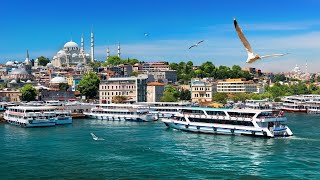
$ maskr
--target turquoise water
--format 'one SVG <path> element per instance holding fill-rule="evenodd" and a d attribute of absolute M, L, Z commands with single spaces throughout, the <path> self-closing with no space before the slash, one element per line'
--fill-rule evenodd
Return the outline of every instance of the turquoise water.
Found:
<path fill-rule="evenodd" d="M 295 135 L 289 138 L 267 139 L 255 137 L 197 134 L 168 129 L 161 122 L 147 123 L 125 122 L 114 122 L 98 120 L 74 120 L 74 125 L 60 126 L 45 128 L 21 128 L 2 123 L 0 127 L 0 133 L 2 134 L 0 152 L 0 179 L 44 178 L 79 179 L 125 179 L 129 178 L 136 179 L 210 179 L 214 178 L 227 179 L 320 179 L 320 116 L 300 114 L 288 114 L 289 120 L 288 124 Z M 99 137 L 104 138 L 104 141 L 94 141 L 89 132 L 95 133 Z"/>

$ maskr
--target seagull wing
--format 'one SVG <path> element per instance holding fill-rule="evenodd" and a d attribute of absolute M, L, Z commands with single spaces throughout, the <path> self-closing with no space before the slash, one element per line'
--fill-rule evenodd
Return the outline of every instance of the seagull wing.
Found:
<path fill-rule="evenodd" d="M 234 20 L 234 25 L 237 33 L 241 41 L 245 47 L 248 53 L 253 54 L 252 48 L 251 47 L 248 41 L 245 37 L 241 29 L 236 20 L 235 18 Z"/>
<path fill-rule="evenodd" d="M 260 58 L 264 58 L 277 57 L 287 55 L 288 53 L 284 54 L 274 54 L 270 55 L 260 56 Z"/>
<path fill-rule="evenodd" d="M 203 40 L 200 41 L 196 44 L 198 45 L 203 42 L 205 41 Z"/>
<path fill-rule="evenodd" d="M 197 46 L 198 45 L 193 45 L 188 48 L 190 49 Z"/>

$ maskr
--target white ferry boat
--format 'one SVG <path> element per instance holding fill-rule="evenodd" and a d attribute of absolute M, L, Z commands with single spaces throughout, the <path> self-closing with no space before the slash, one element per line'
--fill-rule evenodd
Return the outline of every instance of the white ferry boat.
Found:
<path fill-rule="evenodd" d="M 91 118 L 99 119 L 104 120 L 110 120 L 114 121 L 118 120 L 137 121 L 155 121 L 154 117 L 150 114 L 149 115 L 149 111 L 148 107 L 142 105 L 128 104 L 99 104 L 88 112 L 84 112 L 85 115 Z"/>
<path fill-rule="evenodd" d="M 292 96 L 287 96 L 282 99 L 283 103 L 280 109 L 287 112 L 307 112 L 306 101 L 311 97 L 300 95 L 296 95 Z"/>
<path fill-rule="evenodd" d="M 24 127 L 38 127 L 53 126 L 61 124 L 68 124 L 72 123 L 72 119 L 71 114 L 70 112 L 66 112 L 62 110 L 57 111 L 56 107 L 50 106 L 12 106 L 14 107 L 9 107 L 4 114 L 4 118 L 9 124 L 18 125 Z"/>
<path fill-rule="evenodd" d="M 306 103 L 307 112 L 313 114 L 320 114 L 320 97 L 319 95 L 315 95 L 312 99 L 307 100 Z"/>
<path fill-rule="evenodd" d="M 180 113 L 170 118 L 166 118 L 162 119 L 166 126 L 176 129 L 193 132 L 204 133 L 222 134 L 235 135 L 248 135 L 269 137 L 284 136 L 292 136 L 293 134 L 291 130 L 284 124 L 288 119 L 283 115 L 283 111 L 263 110 L 229 109 L 203 108 L 199 108 L 191 107 L 189 108 L 183 108 Z"/>
<path fill-rule="evenodd" d="M 150 107 L 149 108 L 149 113 L 155 116 L 153 117 L 156 119 L 167 117 L 171 117 L 171 116 L 176 114 L 184 107 L 190 106 L 192 105 L 191 102 L 139 102 L 138 104 L 146 106 Z"/>
<path fill-rule="evenodd" d="M 264 100 L 246 100 L 245 103 L 245 109 L 264 110 L 269 110 L 273 109 L 273 106 L 271 102 L 267 99 L 262 99 Z"/>
<path fill-rule="evenodd" d="M 55 118 L 54 116 L 55 122 L 56 120 L 56 125 L 72 124 L 73 120 L 72 119 L 72 115 L 71 111 L 67 110 L 57 110 L 56 112 L 55 110 L 56 116 Z"/>

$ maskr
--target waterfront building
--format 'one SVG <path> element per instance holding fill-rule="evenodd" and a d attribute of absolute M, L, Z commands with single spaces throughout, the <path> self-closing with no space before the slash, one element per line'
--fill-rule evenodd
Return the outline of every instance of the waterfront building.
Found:
<path fill-rule="evenodd" d="M 147 84 L 147 102 L 160 102 L 161 100 L 161 96 L 162 98 L 165 89 L 165 85 L 163 83 L 155 82 L 151 82 Z"/>
<path fill-rule="evenodd" d="M 191 80 L 191 98 L 192 102 L 212 102 L 212 99 L 213 95 L 216 91 L 216 84 L 208 81 L 205 79 L 200 79 L 196 78 Z"/>
<path fill-rule="evenodd" d="M 240 78 L 238 79 L 228 79 L 220 81 L 217 82 L 217 92 L 232 93 L 258 93 L 258 86 L 260 86 L 252 81 L 247 81 L 244 79 Z M 259 92 L 262 92 L 262 90 L 259 90 Z"/>
<path fill-rule="evenodd" d="M 112 103 L 112 100 L 114 96 L 124 96 L 128 97 L 128 101 L 133 102 L 146 102 L 147 98 L 147 84 L 148 76 L 146 75 L 140 75 L 137 77 L 112 77 L 101 81 L 99 87 L 99 97 L 100 103 L 105 103 L 109 104 Z"/>
<path fill-rule="evenodd" d="M 19 89 L 3 88 L 5 89 L 0 89 L 0 101 L 13 102 L 20 102 L 21 100 L 22 93 L 21 92 Z"/>

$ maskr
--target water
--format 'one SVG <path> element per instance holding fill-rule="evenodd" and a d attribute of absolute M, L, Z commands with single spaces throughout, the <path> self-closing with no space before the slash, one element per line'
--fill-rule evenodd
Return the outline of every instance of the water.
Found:
<path fill-rule="evenodd" d="M 0 132 L 2 136 L 0 140 L 0 179 L 44 178 L 65 179 L 115 179 L 178 179 L 211 179 L 215 178 L 226 179 L 320 179 L 320 141 L 319 136 L 320 116 L 300 114 L 287 114 L 289 119 L 288 124 L 295 136 L 288 138 L 267 139 L 255 137 L 197 134 L 168 129 L 161 122 L 147 123 L 125 122 L 114 122 L 98 120 L 74 120 L 73 125 L 61 126 L 46 128 L 22 128 L 0 123 Z M 89 133 L 93 132 L 96 136 L 106 139 L 103 141 L 94 141 Z"/>

